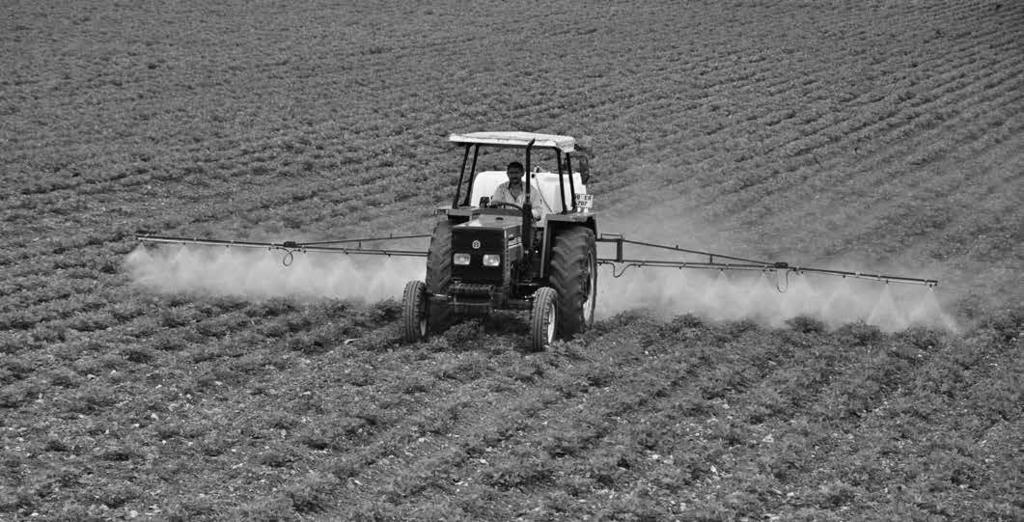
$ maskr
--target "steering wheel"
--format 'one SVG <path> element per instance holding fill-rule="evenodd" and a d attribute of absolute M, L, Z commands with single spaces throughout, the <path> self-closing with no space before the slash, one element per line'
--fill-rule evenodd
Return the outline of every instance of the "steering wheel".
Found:
<path fill-rule="evenodd" d="M 487 204 L 491 208 L 506 207 L 510 207 L 518 210 L 522 213 L 523 209 L 520 205 L 510 202 L 500 201 L 498 202 L 491 202 Z"/>

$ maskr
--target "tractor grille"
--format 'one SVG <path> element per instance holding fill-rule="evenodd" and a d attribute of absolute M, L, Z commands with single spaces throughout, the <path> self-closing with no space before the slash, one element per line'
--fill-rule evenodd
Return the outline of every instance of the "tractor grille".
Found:
<path fill-rule="evenodd" d="M 499 267 L 483 267 L 483 255 L 488 254 L 506 256 L 506 231 L 502 229 L 458 228 L 453 229 L 453 252 L 457 254 L 468 254 L 471 262 L 467 265 L 453 265 L 452 270 L 453 279 L 470 283 L 502 283 L 504 279 L 504 259 Z"/>

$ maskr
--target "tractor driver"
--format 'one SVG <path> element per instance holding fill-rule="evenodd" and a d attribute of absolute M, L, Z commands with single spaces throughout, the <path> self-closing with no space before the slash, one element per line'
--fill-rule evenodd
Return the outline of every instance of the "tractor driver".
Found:
<path fill-rule="evenodd" d="M 503 202 L 511 203 L 521 206 L 525 203 L 525 189 L 523 183 L 524 168 L 520 162 L 514 161 L 508 164 L 506 172 L 508 180 L 497 187 L 489 204 L 494 207 L 496 203 Z M 537 220 L 543 219 L 546 214 L 552 211 L 536 183 L 531 182 L 531 200 L 533 217 Z"/>

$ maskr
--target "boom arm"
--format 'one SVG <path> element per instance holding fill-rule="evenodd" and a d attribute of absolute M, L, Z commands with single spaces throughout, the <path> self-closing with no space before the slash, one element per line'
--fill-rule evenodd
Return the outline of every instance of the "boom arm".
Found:
<path fill-rule="evenodd" d="M 933 287 L 938 286 L 938 280 L 895 275 L 891 275 L 798 266 L 792 265 L 786 262 L 774 262 L 749 259 L 703 251 L 687 249 L 668 245 L 629 240 L 620 235 L 606 233 L 597 238 L 597 242 L 612 243 L 616 245 L 615 257 L 598 258 L 598 263 L 612 266 L 614 278 L 621 277 L 629 267 L 655 267 L 733 270 L 757 270 L 769 272 L 782 271 L 798 273 L 815 273 L 827 275 L 873 280 L 888 283 L 918 284 Z M 706 257 L 707 261 L 662 260 L 629 258 L 624 256 L 624 248 L 627 244 L 687 254 L 697 255 Z"/>
<path fill-rule="evenodd" d="M 362 246 L 366 242 L 373 242 L 430 238 L 429 234 L 358 238 L 312 242 L 304 242 L 286 241 L 278 243 L 197 238 L 178 237 L 141 234 L 136 239 L 144 243 L 194 244 L 199 245 L 264 249 L 284 252 L 285 256 L 283 262 L 286 266 L 291 264 L 295 252 L 305 253 L 315 252 L 414 257 L 427 257 L 427 251 L 383 248 L 379 247 L 371 248 Z"/>

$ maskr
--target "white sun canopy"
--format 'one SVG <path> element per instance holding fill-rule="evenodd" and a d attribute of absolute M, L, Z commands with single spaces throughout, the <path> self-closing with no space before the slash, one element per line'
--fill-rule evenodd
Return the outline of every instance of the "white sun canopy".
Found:
<path fill-rule="evenodd" d="M 555 135 L 516 131 L 496 131 L 494 132 L 477 132 L 461 134 L 453 134 L 448 138 L 451 142 L 463 144 L 478 144 L 513 147 L 526 147 L 531 140 L 535 140 L 534 147 L 556 148 L 564 152 L 574 152 L 575 139 L 570 136 Z"/>

